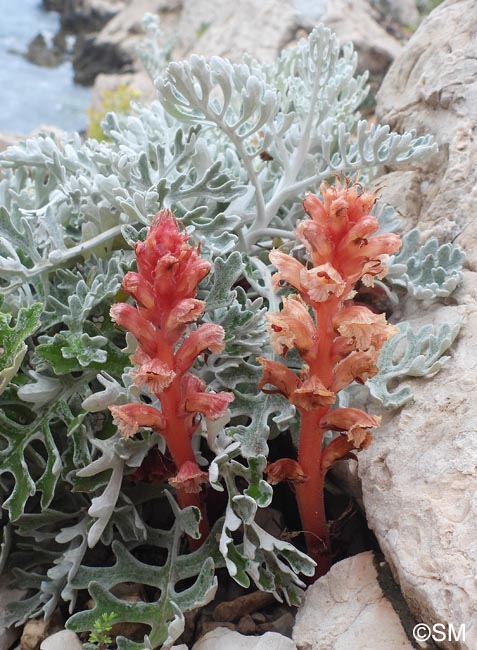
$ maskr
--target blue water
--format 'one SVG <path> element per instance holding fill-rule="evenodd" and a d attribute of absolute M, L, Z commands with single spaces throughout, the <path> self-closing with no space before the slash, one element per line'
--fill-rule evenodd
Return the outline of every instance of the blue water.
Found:
<path fill-rule="evenodd" d="M 86 109 L 91 103 L 91 90 L 73 84 L 73 71 L 70 63 L 64 63 L 56 68 L 47 68 L 36 66 L 28 62 L 19 52 L 25 52 L 31 39 L 41 32 L 50 41 L 59 27 L 59 15 L 52 12 L 46 12 L 41 8 L 40 0 L 0 0 L 0 130 L 25 134 L 42 125 L 53 125 L 68 131 L 82 130 L 87 124 Z"/>

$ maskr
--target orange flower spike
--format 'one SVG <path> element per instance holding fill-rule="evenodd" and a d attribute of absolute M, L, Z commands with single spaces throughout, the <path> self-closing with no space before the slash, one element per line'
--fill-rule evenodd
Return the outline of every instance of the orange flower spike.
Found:
<path fill-rule="evenodd" d="M 307 478 L 306 482 L 296 482 L 295 490 L 308 550 L 317 564 L 316 576 L 324 575 L 331 564 L 331 550 L 323 497 L 323 480 L 326 472 L 337 459 L 351 456 L 352 449 L 364 449 L 371 441 L 371 429 L 379 424 L 379 419 L 356 409 L 330 409 L 336 401 L 338 392 L 355 381 L 361 383 L 376 375 L 378 355 L 385 341 L 397 332 L 397 328 L 387 323 L 384 314 L 375 314 L 367 307 L 351 304 L 357 282 L 372 286 L 375 280 L 384 277 L 389 254 L 396 252 L 401 244 L 398 236 L 390 233 L 377 234 L 379 223 L 371 213 L 377 194 L 365 192 L 359 184 L 352 185 L 346 180 L 332 186 L 325 182 L 320 186 L 321 198 L 309 193 L 303 201 L 304 210 L 310 218 L 298 224 L 295 233 L 310 255 L 313 266 L 309 268 L 281 252 L 273 251 L 269 257 L 279 271 L 272 280 L 275 288 L 286 282 L 300 293 L 283 299 L 283 311 L 268 316 L 273 351 L 284 356 L 294 346 L 305 364 L 299 378 L 288 368 L 281 370 L 277 362 L 260 360 L 265 369 L 259 386 L 274 385 L 300 412 L 300 433 L 298 455 L 298 467 Z M 339 430 L 342 434 L 322 449 L 324 436 L 328 429 Z M 270 476 L 273 481 L 286 477 L 285 469 L 273 463 Z"/>
<path fill-rule="evenodd" d="M 122 436 L 131 437 L 142 427 L 149 427 L 163 436 L 178 473 L 169 483 L 176 488 L 180 507 L 196 506 L 201 512 L 200 532 L 202 542 L 208 534 L 208 524 L 204 505 L 198 495 L 208 476 L 197 466 L 192 440 L 203 416 L 213 419 L 223 416 L 234 397 L 230 392 L 207 392 L 205 382 L 188 372 L 198 356 L 209 349 L 216 354 L 224 348 L 224 331 L 220 326 L 206 323 L 187 334 L 188 326 L 196 321 L 204 312 L 205 304 L 196 298 L 198 285 L 211 269 L 210 262 L 199 257 L 200 247 L 191 246 L 187 233 L 181 230 L 173 214 L 167 210 L 161 210 L 155 217 L 144 242 L 138 242 L 135 247 L 138 271 L 127 273 L 123 281 L 123 288 L 137 301 L 137 307 L 124 303 L 114 304 L 111 310 L 111 317 L 134 335 L 139 344 L 131 359 L 136 368 L 131 373 L 136 385 L 147 387 L 160 401 L 160 409 L 141 403 L 113 406 L 110 410 Z M 141 469 L 135 475 L 145 477 Z"/>

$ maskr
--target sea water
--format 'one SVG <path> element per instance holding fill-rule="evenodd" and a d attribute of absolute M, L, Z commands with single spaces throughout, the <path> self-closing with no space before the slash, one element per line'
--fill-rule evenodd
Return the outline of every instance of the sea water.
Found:
<path fill-rule="evenodd" d="M 44 11 L 39 0 L 0 0 L 0 131 L 15 132 L 25 134 L 43 125 L 55 126 L 68 131 L 83 130 L 87 123 L 86 109 L 91 101 L 91 90 L 74 84 L 72 64 L 66 62 L 55 68 L 39 67 L 27 61 L 22 54 L 26 52 L 29 43 L 38 33 L 42 33 L 49 43 L 59 28 L 59 17 L 57 13 Z"/>

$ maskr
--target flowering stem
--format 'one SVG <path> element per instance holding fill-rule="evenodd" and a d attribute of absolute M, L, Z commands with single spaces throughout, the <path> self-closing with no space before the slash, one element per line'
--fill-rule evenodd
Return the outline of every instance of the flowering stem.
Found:
<path fill-rule="evenodd" d="M 317 425 L 327 407 L 313 411 L 301 411 L 300 443 L 298 461 L 304 473 L 309 478 L 305 481 L 296 485 L 296 494 L 302 525 L 304 531 L 308 553 L 317 564 L 315 574 L 320 577 L 328 571 L 331 565 L 329 533 L 326 518 L 324 500 L 324 476 L 320 467 L 321 453 L 324 431 Z"/>
<path fill-rule="evenodd" d="M 187 462 L 196 463 L 195 456 L 191 443 L 193 432 L 188 430 L 184 418 L 178 414 L 178 407 L 181 403 L 180 398 L 180 381 L 182 376 L 178 375 L 169 388 L 165 389 L 161 395 L 161 410 L 167 421 L 167 431 L 172 432 L 169 436 L 164 430 L 163 434 L 173 460 L 178 469 Z M 187 490 L 187 486 L 178 484 L 176 489 L 177 499 L 182 510 L 190 505 L 198 508 L 201 514 L 199 528 L 201 535 L 200 540 L 190 539 L 190 545 L 192 549 L 198 548 L 208 536 L 209 528 L 206 510 L 198 492 L 191 492 Z"/>
<path fill-rule="evenodd" d="M 303 202 L 306 213 L 312 218 L 298 223 L 296 234 L 307 250 L 310 258 L 306 265 L 280 250 L 270 252 L 270 260 L 278 269 L 271 282 L 276 290 L 288 284 L 298 292 L 284 298 L 281 312 L 267 314 L 274 353 L 285 356 L 294 347 L 304 362 L 299 375 L 277 361 L 258 359 L 263 366 L 263 375 L 259 386 L 267 392 L 269 384 L 296 406 L 301 416 L 298 460 L 281 459 L 270 465 L 266 471 L 274 484 L 282 480 L 293 481 L 309 554 L 317 563 L 315 575 L 322 576 L 331 566 L 331 548 L 324 503 L 324 476 L 335 461 L 352 456 L 351 451 L 366 448 L 371 442 L 370 429 L 379 425 L 380 418 L 354 408 L 336 406 L 338 392 L 355 381 L 361 384 L 378 373 L 377 359 L 384 342 L 396 333 L 396 328 L 387 324 L 384 314 L 377 315 L 366 307 L 352 302 L 357 282 L 370 286 L 385 275 L 387 255 L 398 250 L 401 244 L 398 236 L 392 233 L 376 234 L 380 225 L 370 212 L 376 197 L 345 181 L 343 186 L 339 181 L 334 188 L 325 182 L 320 188 L 323 200 L 311 194 Z M 323 450 L 324 434 L 329 430 L 339 433 Z"/>
<path fill-rule="evenodd" d="M 223 348 L 224 331 L 220 326 L 205 322 L 189 332 L 189 326 L 195 323 L 204 311 L 205 303 L 196 298 L 198 284 L 210 271 L 210 263 L 200 257 L 200 247 L 194 248 L 189 242 L 189 236 L 181 230 L 173 214 L 167 210 L 161 210 L 155 217 L 144 242 L 140 241 L 135 245 L 138 272 L 128 272 L 122 282 L 123 289 L 135 300 L 136 306 L 125 303 L 115 303 L 111 309 L 111 316 L 114 321 L 128 330 L 137 340 L 138 346 L 131 358 L 135 368 L 131 375 L 136 385 L 146 389 L 160 401 L 161 409 L 140 402 L 110 406 L 114 420 L 125 439 L 135 435 L 141 427 L 147 427 L 163 436 L 176 467 L 177 474 L 169 479 L 170 486 L 175 487 L 180 508 L 195 506 L 202 516 L 199 525 L 200 539 L 190 541 L 191 548 L 197 548 L 208 537 L 209 529 L 205 508 L 200 497 L 202 485 L 208 481 L 208 475 L 197 465 L 192 440 L 203 416 L 213 420 L 223 417 L 234 397 L 232 393 L 208 391 L 205 382 L 190 371 L 196 359 L 207 350 L 218 354 Z"/>

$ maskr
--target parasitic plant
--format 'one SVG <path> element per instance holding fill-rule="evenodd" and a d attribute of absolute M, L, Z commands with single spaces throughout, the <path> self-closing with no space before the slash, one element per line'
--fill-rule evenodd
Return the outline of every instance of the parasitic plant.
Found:
<path fill-rule="evenodd" d="M 296 231 L 297 237 L 304 245 L 311 259 L 308 265 L 289 255 L 274 249 L 270 254 L 270 261 L 278 268 L 273 278 L 274 288 L 279 289 L 284 285 L 290 285 L 298 292 L 283 298 L 283 310 L 267 315 L 272 346 L 275 353 L 284 357 L 294 347 L 304 363 L 298 375 L 279 361 L 260 358 L 263 370 L 260 388 L 272 385 L 296 407 L 300 415 L 300 430 L 298 460 L 281 459 L 268 466 L 268 476 L 271 483 L 287 480 L 293 481 L 309 554 L 317 562 L 316 575 L 324 575 L 331 563 L 329 532 L 326 521 L 323 490 L 325 475 L 335 461 L 349 457 L 352 451 L 366 448 L 370 442 L 370 429 L 379 425 L 380 419 L 356 408 L 334 407 L 339 392 L 354 382 L 363 383 L 378 373 L 377 362 L 383 343 L 400 330 L 386 322 L 386 315 L 373 313 L 368 307 L 353 302 L 358 282 L 371 286 L 386 274 L 386 258 L 401 247 L 400 238 L 394 233 L 375 234 L 379 226 L 377 219 L 370 212 L 375 202 L 375 195 L 364 191 L 358 184 L 352 185 L 347 181 L 331 186 L 324 182 L 321 187 L 322 200 L 309 193 L 303 203 L 305 211 L 312 219 L 299 222 Z M 323 448 L 324 436 L 329 429 L 341 434 Z"/>
<path fill-rule="evenodd" d="M 198 507 L 202 514 L 200 526 L 202 542 L 208 533 L 208 523 L 200 497 L 202 484 L 209 479 L 196 462 L 193 439 L 203 415 L 213 420 L 225 415 L 229 404 L 234 398 L 230 392 L 207 392 L 205 382 L 189 371 L 197 357 L 208 350 L 216 354 L 223 349 L 224 332 L 221 326 L 206 322 L 184 335 L 203 313 L 206 303 L 196 298 L 198 284 L 210 271 L 210 263 L 199 256 L 200 251 L 189 244 L 189 236 L 180 230 L 174 215 L 169 210 L 162 210 L 155 216 L 145 241 L 134 245 L 138 272 L 127 272 L 121 286 L 137 303 L 136 307 L 127 303 L 115 303 L 110 310 L 112 319 L 133 334 L 139 344 L 131 359 L 135 367 L 132 376 L 137 386 L 143 386 L 160 401 L 161 409 L 141 402 L 109 407 L 122 436 L 128 438 L 136 434 L 141 427 L 149 428 L 163 436 L 178 472 L 168 481 L 177 491 L 178 502 L 182 508 L 192 505 Z"/>

